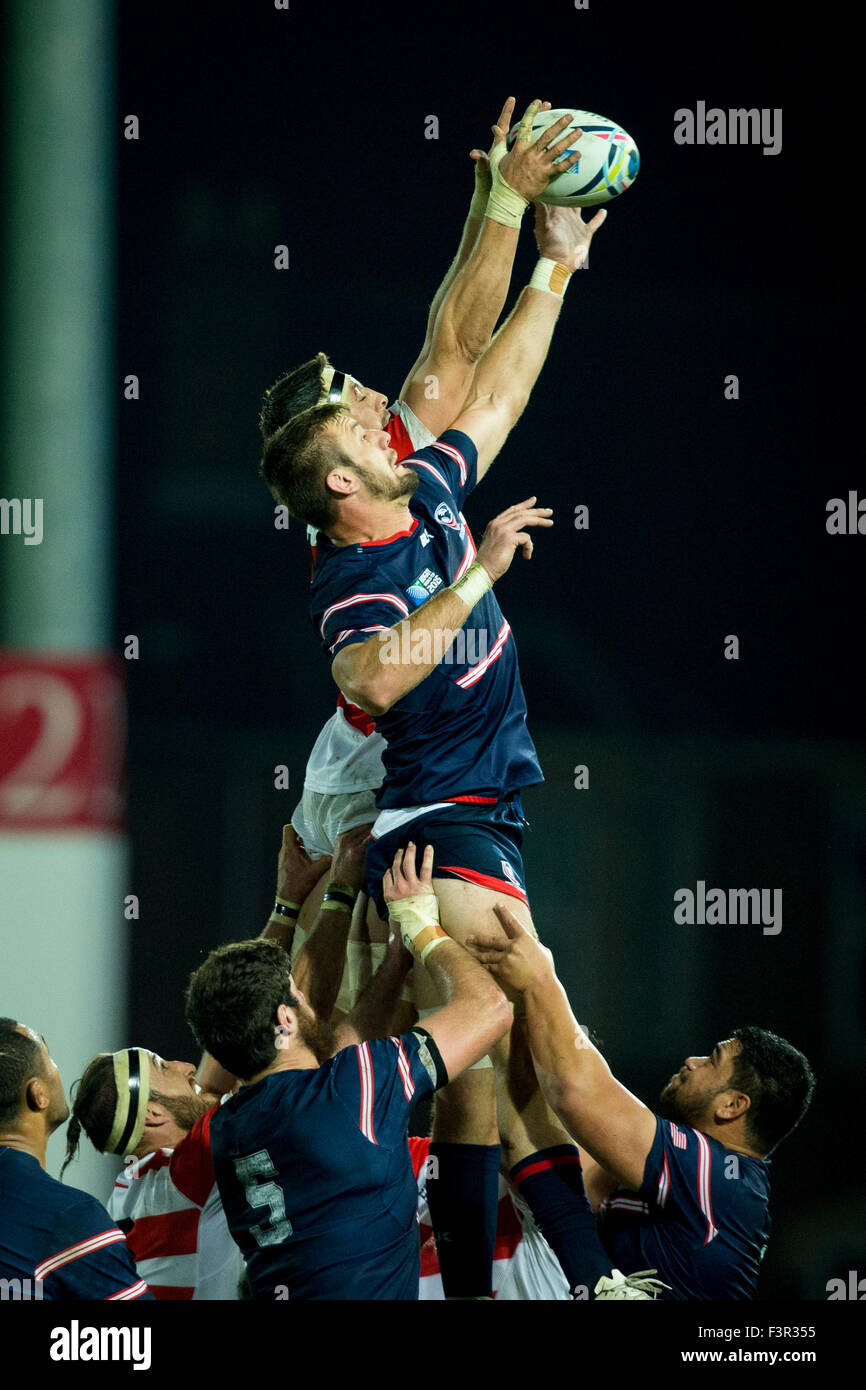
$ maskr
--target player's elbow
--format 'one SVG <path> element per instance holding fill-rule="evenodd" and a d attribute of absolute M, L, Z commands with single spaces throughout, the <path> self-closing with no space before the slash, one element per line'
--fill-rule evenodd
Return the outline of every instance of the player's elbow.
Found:
<path fill-rule="evenodd" d="M 511 1028 L 513 1020 L 513 1012 L 511 1006 L 503 992 L 496 985 L 487 995 L 478 1014 L 479 1029 L 484 1033 L 485 1051 L 500 1041 Z"/>
<path fill-rule="evenodd" d="M 366 684 L 360 685 L 354 685 L 349 688 L 342 685 L 341 689 L 348 700 L 359 707 L 365 713 L 376 721 L 387 713 L 393 702 L 377 695 L 376 687 Z"/>
<path fill-rule="evenodd" d="M 372 663 L 359 646 L 355 645 L 337 654 L 332 665 L 332 675 L 338 687 L 347 700 L 356 705 L 372 718 L 377 719 L 387 712 L 396 698 L 391 690 L 386 672 L 379 662 Z"/>
<path fill-rule="evenodd" d="M 490 337 L 481 333 L 473 333 L 471 329 L 467 327 L 456 335 L 453 341 L 451 353 L 453 363 L 474 368 L 484 355 L 490 344 Z"/>
<path fill-rule="evenodd" d="M 578 1137 L 581 1131 L 583 1118 L 587 1114 L 590 1103 L 583 1088 L 562 1077 L 547 1074 L 541 1082 L 542 1093 L 559 1120 L 572 1137 Z"/>

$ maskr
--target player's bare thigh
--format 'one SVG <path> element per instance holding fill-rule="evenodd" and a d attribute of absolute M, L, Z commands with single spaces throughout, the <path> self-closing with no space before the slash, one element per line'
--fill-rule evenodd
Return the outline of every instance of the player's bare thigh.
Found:
<path fill-rule="evenodd" d="M 440 906 L 440 916 L 444 929 L 456 940 L 464 944 L 466 938 L 480 931 L 504 937 L 504 933 L 494 910 L 495 904 L 505 905 L 533 934 L 537 935 L 528 905 L 518 898 L 457 879 L 436 877 L 434 872 L 434 883 Z M 420 1010 L 434 1007 L 441 1002 L 426 971 L 421 966 L 415 966 L 415 1003 Z"/>

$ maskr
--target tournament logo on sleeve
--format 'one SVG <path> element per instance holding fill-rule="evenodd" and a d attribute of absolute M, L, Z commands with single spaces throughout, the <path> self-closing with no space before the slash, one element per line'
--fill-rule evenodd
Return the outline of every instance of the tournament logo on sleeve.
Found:
<path fill-rule="evenodd" d="M 419 607 L 441 587 L 444 581 L 434 570 L 427 568 L 404 591 L 412 600 Z"/>

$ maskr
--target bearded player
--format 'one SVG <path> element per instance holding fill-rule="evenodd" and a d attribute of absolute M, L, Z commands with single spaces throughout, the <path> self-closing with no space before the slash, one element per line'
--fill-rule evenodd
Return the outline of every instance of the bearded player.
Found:
<path fill-rule="evenodd" d="M 514 109 L 514 98 L 508 98 L 493 129 L 494 141 L 488 156 L 474 149 L 476 187 L 457 254 L 430 307 L 425 342 L 390 411 L 384 394 L 364 386 L 354 376 L 334 369 L 323 352 L 274 384 L 266 393 L 259 423 L 265 440 L 301 411 L 322 403 L 341 403 L 364 429 L 386 431 L 399 460 L 429 444 L 454 421 L 467 398 L 505 302 L 524 209 L 548 185 L 557 158 L 556 175 L 577 162 L 580 152 L 567 150 L 569 139 L 557 139 L 569 122 L 563 117 L 537 143 L 530 140 L 532 121 L 550 103 L 534 101 L 525 114 L 513 150 L 506 153 L 505 139 Z M 307 761 L 303 798 L 293 814 L 293 823 L 311 856 L 332 854 L 338 833 L 376 818 L 374 795 L 383 780 L 382 739 L 370 715 L 340 694 L 336 713 L 327 721 Z M 542 262 L 551 266 L 585 236 L 579 211 L 537 205 L 536 236 Z M 309 527 L 314 561 L 326 559 L 332 548 L 326 536 Z M 297 940 L 302 941 L 319 903 L 314 897 L 302 912 Z M 381 929 L 373 939 L 383 944 L 388 935 Z"/>
<path fill-rule="evenodd" d="M 487 344 L 504 302 L 526 201 L 539 195 L 553 175 L 579 159 L 561 136 L 568 118 L 555 124 L 540 142 L 530 143 L 532 120 L 544 103 L 531 104 L 512 152 L 505 153 L 505 137 L 515 102 L 509 98 L 499 116 L 489 157 L 476 150 L 476 191 L 456 259 L 431 306 L 425 344 L 389 414 L 385 396 L 362 385 L 354 376 L 334 370 L 323 353 L 274 385 L 265 396 L 260 425 L 267 439 L 295 413 L 320 403 L 343 404 L 362 427 L 387 433 L 400 461 L 414 448 L 427 445 L 455 419 L 478 373 L 493 365 L 499 348 Z M 331 853 L 339 831 L 369 821 L 384 774 L 382 755 L 384 740 L 370 714 L 341 693 L 336 713 L 325 726 L 308 760 L 303 798 L 292 821 L 312 856 Z M 586 229 L 579 210 L 536 205 L 536 238 L 541 259 L 531 282 L 563 292 L 571 269 L 584 262 L 590 238 L 605 217 L 600 213 Z M 372 910 L 366 921 L 357 912 L 349 945 L 349 966 L 370 976 L 384 953 L 388 930 Z M 471 1178 L 451 1189 L 450 1205 L 465 1209 L 456 1226 L 467 1230 L 479 1220 Z M 300 948 L 318 910 L 320 895 L 314 891 L 302 909 L 295 937 L 295 949 Z M 400 1032 L 410 1025 L 416 993 L 409 978 L 392 1029 Z M 327 536 L 310 526 L 314 560 L 324 563 L 333 551 Z M 520 1130 L 520 1152 L 538 1147 L 523 1131 L 514 1108 L 507 1104 L 512 1129 Z M 487 1199 L 487 1244 L 490 1240 L 492 1195 Z M 490 1193 L 496 1177 L 488 1172 Z"/>
<path fill-rule="evenodd" d="M 393 852 L 410 837 L 436 846 L 437 884 L 446 928 L 458 941 L 483 922 L 496 929 L 493 903 L 505 892 L 531 924 L 523 878 L 521 788 L 542 779 L 528 732 L 512 636 L 490 588 L 508 569 L 517 547 L 531 555 L 529 527 L 550 525 L 549 513 L 529 499 L 491 522 L 478 554 L 462 513 L 463 501 L 489 467 L 523 409 L 545 357 L 571 273 L 583 263 L 602 214 L 585 226 L 577 213 L 561 230 L 557 262 L 543 260 L 507 322 L 478 365 L 470 402 L 438 442 L 401 464 L 385 430 L 364 428 L 338 400 L 312 408 L 277 430 L 266 443 L 262 471 L 277 501 L 328 537 L 329 549 L 317 565 L 311 605 L 341 693 L 377 722 L 387 743 L 374 851 L 367 856 L 368 891 L 374 893 Z M 476 1068 L 437 1099 L 438 1198 L 449 1214 L 436 1229 L 453 1252 L 475 1251 L 444 1272 L 450 1296 L 488 1297 L 499 1155 L 492 1072 Z M 473 612 L 473 630 L 489 644 L 479 662 L 454 659 L 454 640 Z M 544 1149 L 567 1138 L 536 1092 L 529 1106 L 538 1111 Z M 487 1223 L 484 1252 L 466 1236 L 482 1212 Z"/>

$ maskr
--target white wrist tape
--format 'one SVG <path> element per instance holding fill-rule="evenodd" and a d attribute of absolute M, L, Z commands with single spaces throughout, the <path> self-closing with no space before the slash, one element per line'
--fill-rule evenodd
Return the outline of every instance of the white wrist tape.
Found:
<path fill-rule="evenodd" d="M 493 581 L 483 564 L 476 560 L 470 566 L 464 575 L 451 586 L 452 590 L 467 604 L 470 609 L 492 588 Z"/>
<path fill-rule="evenodd" d="M 499 167 L 506 154 L 506 143 L 502 141 L 494 146 L 490 154 L 489 163 L 492 184 L 486 210 L 487 217 L 504 225 L 519 228 L 528 202 L 507 183 L 501 174 Z"/>
<path fill-rule="evenodd" d="M 496 165 L 493 170 L 493 182 L 486 209 L 486 215 L 489 219 L 510 227 L 517 228 L 521 226 L 523 214 L 529 202 L 507 184 Z"/>
<path fill-rule="evenodd" d="M 541 257 L 537 263 L 529 283 L 529 287 L 544 291 L 560 299 L 563 297 L 571 277 L 571 272 L 560 263 L 549 258 Z"/>
<path fill-rule="evenodd" d="M 398 925 L 405 948 L 423 965 L 432 950 L 441 943 L 450 939 L 440 924 L 438 898 L 432 893 L 422 893 L 387 903 L 390 920 Z"/>

